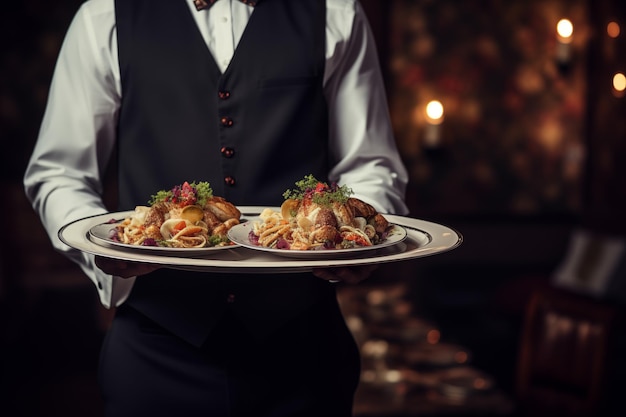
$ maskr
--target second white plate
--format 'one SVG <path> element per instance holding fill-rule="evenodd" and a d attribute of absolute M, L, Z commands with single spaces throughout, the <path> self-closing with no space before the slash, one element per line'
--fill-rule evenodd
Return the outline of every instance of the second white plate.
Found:
<path fill-rule="evenodd" d="M 279 249 L 256 245 L 250 241 L 249 236 L 254 226 L 254 221 L 248 221 L 232 227 L 228 232 L 229 239 L 236 244 L 251 249 L 271 253 L 275 255 L 293 258 L 314 259 L 322 259 L 357 256 L 366 256 L 366 252 L 373 251 L 395 245 L 405 240 L 407 236 L 407 231 L 402 226 L 394 225 L 392 230 L 385 241 L 372 246 L 359 247 L 344 249 L 297 250 Z"/>

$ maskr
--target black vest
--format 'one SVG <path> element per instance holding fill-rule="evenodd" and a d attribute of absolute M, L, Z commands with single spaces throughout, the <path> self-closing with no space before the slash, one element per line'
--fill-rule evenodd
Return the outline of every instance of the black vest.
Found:
<path fill-rule="evenodd" d="M 118 171 L 120 209 L 132 209 L 136 205 L 144 205 L 154 192 L 187 181 L 209 181 L 216 195 L 224 197 L 237 205 L 276 206 L 282 202 L 282 193 L 308 173 L 325 180 L 328 170 L 328 131 L 327 108 L 323 93 L 325 54 L 325 1 L 263 0 L 255 9 L 226 72 L 221 74 L 196 25 L 185 0 L 116 0 L 116 20 L 122 87 L 122 99 L 118 129 Z M 333 287 L 309 274 L 246 275 L 193 273 L 170 270 L 162 270 L 137 279 L 128 303 L 172 331 L 196 345 L 200 345 L 225 309 L 233 310 L 259 338 L 280 325 L 314 303 L 335 301 Z"/>
<path fill-rule="evenodd" d="M 327 110 L 323 92 L 325 53 L 325 1 L 264 0 L 256 7 L 226 72 L 221 74 L 198 29 L 184 0 L 116 0 L 116 14 L 123 99 L 119 117 L 119 153 L 120 203 L 122 209 L 131 209 L 138 204 L 145 204 L 151 193 L 187 181 L 209 181 L 215 193 L 238 205 L 279 205 L 282 201 L 282 193 L 305 175 L 312 174 L 325 180 L 328 170 L 328 133 Z"/>

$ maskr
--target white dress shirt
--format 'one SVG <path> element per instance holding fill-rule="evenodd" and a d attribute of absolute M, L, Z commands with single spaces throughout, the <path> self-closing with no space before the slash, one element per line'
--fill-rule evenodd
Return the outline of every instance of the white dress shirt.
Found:
<path fill-rule="evenodd" d="M 107 212 L 101 197 L 103 189 L 102 176 L 107 166 L 114 145 L 118 112 L 122 96 L 117 51 L 114 0 L 89 0 L 80 7 L 68 30 L 58 58 L 38 139 L 24 177 L 26 193 L 42 220 L 55 248 L 75 261 L 98 287 L 102 304 L 107 307 L 119 305 L 124 302 L 131 290 L 134 280 L 108 276 L 94 266 L 94 257 L 69 248 L 58 239 L 57 233 L 61 227 L 74 220 Z M 386 98 L 374 42 L 364 14 L 357 0 L 327 0 L 326 55 L 324 90 L 330 114 L 330 153 L 335 163 L 329 174 L 329 179 L 349 186 L 358 198 L 370 203 L 380 212 L 405 214 L 409 211 L 403 201 L 408 174 L 399 157 L 391 129 Z M 208 10 L 196 11 L 193 0 L 186 1 L 208 48 L 223 73 L 227 68 L 254 8 L 235 0 L 220 0 Z M 147 197 L 159 190 L 146 190 Z"/>

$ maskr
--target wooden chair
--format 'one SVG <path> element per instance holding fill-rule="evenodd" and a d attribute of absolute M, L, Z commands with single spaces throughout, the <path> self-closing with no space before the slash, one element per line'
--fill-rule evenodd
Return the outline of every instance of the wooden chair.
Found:
<path fill-rule="evenodd" d="M 607 378 L 607 370 L 612 348 L 613 333 L 618 315 L 618 308 L 595 299 L 553 288 L 541 288 L 533 294 L 527 307 L 525 320 L 520 341 L 516 386 L 516 395 L 519 403 L 520 415 L 537 417 L 542 416 L 597 416 L 603 405 L 603 395 Z"/>

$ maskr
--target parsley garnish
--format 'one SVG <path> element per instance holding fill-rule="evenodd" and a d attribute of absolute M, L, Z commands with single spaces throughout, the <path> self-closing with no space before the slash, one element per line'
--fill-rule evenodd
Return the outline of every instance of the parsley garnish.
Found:
<path fill-rule="evenodd" d="M 213 193 L 209 183 L 207 182 L 202 182 L 196 183 L 195 181 L 191 183 L 186 182 L 181 185 L 177 185 L 169 190 L 160 190 L 154 195 L 152 195 L 148 203 L 151 206 L 159 202 L 170 202 L 178 204 L 182 206 L 196 204 L 202 207 L 206 204 L 206 201 L 212 197 Z"/>
<path fill-rule="evenodd" d="M 334 182 L 329 185 L 316 179 L 313 175 L 307 175 L 301 180 L 295 183 L 297 188 L 288 190 L 283 193 L 283 197 L 286 199 L 301 200 L 305 198 L 310 198 L 314 203 L 325 206 L 331 205 L 333 203 L 345 203 L 354 192 L 345 185 L 341 186 Z"/>
<path fill-rule="evenodd" d="M 191 186 L 195 189 L 196 193 L 197 203 L 199 206 L 204 207 L 208 199 L 212 198 L 213 194 L 212 188 L 208 182 L 200 182 L 198 183 L 192 182 Z"/>

